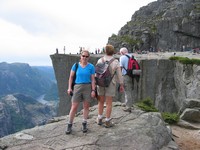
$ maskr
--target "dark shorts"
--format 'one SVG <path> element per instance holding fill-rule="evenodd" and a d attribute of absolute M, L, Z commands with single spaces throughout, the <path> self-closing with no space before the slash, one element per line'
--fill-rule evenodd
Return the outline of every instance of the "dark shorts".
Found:
<path fill-rule="evenodd" d="M 71 101 L 74 102 L 79 102 L 86 101 L 91 102 L 92 98 L 91 97 L 91 84 L 75 84 L 73 94 Z"/>

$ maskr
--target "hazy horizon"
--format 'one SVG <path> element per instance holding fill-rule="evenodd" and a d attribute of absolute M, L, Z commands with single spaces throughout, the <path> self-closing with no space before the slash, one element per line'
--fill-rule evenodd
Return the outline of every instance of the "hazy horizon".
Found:
<path fill-rule="evenodd" d="M 142 7 L 156 0 L 147 0 L 139 1 L 129 0 L 124 1 L 120 0 L 115 1 L 113 0 L 103 0 L 99 1 L 91 0 L 84 0 L 86 1 L 78 0 L 69 1 L 63 0 L 0 0 L 0 41 L 0 53 L 1 51 L 0 61 L 9 63 L 16 62 L 27 63 L 32 66 L 52 66 L 50 55 L 55 53 L 57 47 L 60 53 L 64 53 L 64 45 L 65 47 L 65 53 L 75 53 L 79 52 L 79 47 L 84 47 L 94 53 L 96 48 L 103 48 L 112 34 L 118 34 L 118 31 L 129 21 L 130 21 L 133 14 Z"/>

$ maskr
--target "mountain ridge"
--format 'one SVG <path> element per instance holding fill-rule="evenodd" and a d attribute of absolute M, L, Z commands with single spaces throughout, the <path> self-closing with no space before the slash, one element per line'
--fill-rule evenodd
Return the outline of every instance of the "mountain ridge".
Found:
<path fill-rule="evenodd" d="M 52 67 L 39 66 L 33 67 L 26 63 L 10 63 L 2 62 L 0 65 L 0 117 L 0 137 L 22 130 L 22 129 L 31 128 L 37 125 L 45 124 L 47 120 L 56 115 L 56 109 L 58 97 L 57 90 L 57 85 Z M 42 95 L 44 95 L 44 100 L 49 101 L 48 104 L 41 104 L 36 99 Z M 38 116 L 33 115 L 38 113 Z"/>
<path fill-rule="evenodd" d="M 200 48 L 200 32 L 199 28 L 200 24 L 200 2 L 197 0 L 189 0 L 185 1 L 181 0 L 159 0 L 152 2 L 147 5 L 142 7 L 132 15 L 131 20 L 126 23 L 119 31 L 118 34 L 114 34 L 108 39 L 108 43 L 113 44 L 117 51 L 123 46 L 126 46 L 130 52 L 135 52 L 139 50 L 144 51 L 150 51 L 154 52 L 161 51 L 186 51 L 198 48 Z"/>
<path fill-rule="evenodd" d="M 48 100 L 53 98 L 57 100 L 58 98 L 57 89 L 56 85 L 57 83 L 55 79 L 54 71 L 52 66 L 30 66 L 29 64 L 25 63 L 13 63 L 1 62 L 0 65 L 0 97 L 7 95 L 5 94 L 21 93 L 27 95 L 29 95 L 35 98 L 36 98 L 43 94 L 46 94 L 45 98 Z M 56 91 L 53 96 L 52 93 L 53 91 Z M 52 96 L 47 96 L 50 95 Z"/>

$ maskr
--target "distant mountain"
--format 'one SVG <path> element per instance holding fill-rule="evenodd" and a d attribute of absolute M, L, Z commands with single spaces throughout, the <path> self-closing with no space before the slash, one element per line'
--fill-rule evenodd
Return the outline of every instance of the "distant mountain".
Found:
<path fill-rule="evenodd" d="M 48 101 L 58 101 L 58 91 L 57 84 L 56 83 L 52 83 L 51 87 L 50 88 L 46 93 L 44 96 L 44 99 Z"/>
<path fill-rule="evenodd" d="M 117 52 L 122 47 L 127 47 L 130 52 L 151 51 L 171 51 L 169 52 L 178 51 L 183 51 L 195 49 L 199 49 L 200 47 L 200 0 L 158 0 L 153 2 L 152 2 L 147 5 L 142 7 L 137 11 L 133 14 L 131 20 L 126 23 L 119 31 L 117 35 L 113 34 L 107 41 L 114 46 Z"/>
<path fill-rule="evenodd" d="M 46 92 L 44 98 L 45 100 L 50 101 L 55 100 L 53 101 L 57 100 L 56 101 L 58 100 L 58 95 L 57 80 L 56 82 L 54 71 L 52 66 L 33 66 L 31 67 L 37 70 L 39 70 L 41 75 L 46 77 L 47 78 L 51 81 L 52 81 L 52 83 L 50 87 Z"/>
<path fill-rule="evenodd" d="M 55 77 L 54 71 L 52 66 L 32 66 L 32 68 L 40 71 L 41 75 L 45 76 L 49 79 L 54 82 L 56 82 Z"/>
<path fill-rule="evenodd" d="M 21 94 L 10 94 L 0 99 L 0 137 L 2 137 L 6 135 L 11 134 L 24 129 L 31 128 L 37 125 L 41 125 L 46 123 L 49 119 L 56 115 L 56 109 L 55 105 L 45 105 L 40 103 L 35 99 L 29 96 L 28 96 Z"/>
<path fill-rule="evenodd" d="M 57 115 L 56 111 L 58 96 L 57 84 L 55 79 L 53 67 L 47 66 L 31 66 L 25 63 L 10 63 L 2 62 L 0 65 L 0 125 L 0 137 L 22 130 L 22 129 L 31 128 L 37 125 L 45 124 L 47 120 Z"/>
<path fill-rule="evenodd" d="M 32 67 L 25 63 L 13 63 L 9 64 L 5 62 L 1 62 L 3 63 L 0 63 L 0 96 L 4 96 L 8 94 L 19 93 L 26 95 L 28 95 L 34 98 L 36 98 L 43 94 L 47 94 L 48 96 L 48 92 L 54 87 L 54 90 L 57 91 L 56 86 L 55 87 L 56 82 L 53 70 L 53 67 L 47 66 L 34 66 Z M 59 95 L 55 92 L 54 98 L 58 99 L 57 95 Z"/>

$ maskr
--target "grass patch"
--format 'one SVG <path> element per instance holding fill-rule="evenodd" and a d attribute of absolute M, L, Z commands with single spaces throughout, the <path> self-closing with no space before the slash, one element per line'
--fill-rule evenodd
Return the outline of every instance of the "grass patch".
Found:
<path fill-rule="evenodd" d="M 167 122 L 169 124 L 176 124 L 179 120 L 179 115 L 175 113 L 164 112 L 163 111 L 162 116 L 165 122 Z"/>
<path fill-rule="evenodd" d="M 141 101 L 137 103 L 136 102 L 136 106 L 140 108 L 142 110 L 148 112 L 158 112 L 158 109 L 154 107 L 156 106 L 153 105 L 153 100 L 149 97 L 146 98 Z M 162 117 L 166 123 L 171 124 L 176 124 L 179 120 L 179 115 L 175 113 L 164 112 L 160 114 L 162 115 Z"/>
<path fill-rule="evenodd" d="M 141 101 L 137 103 L 136 102 L 136 106 L 143 110 L 143 111 L 150 112 L 158 112 L 158 110 L 154 107 L 152 99 L 149 97 L 146 98 Z"/>
<path fill-rule="evenodd" d="M 191 64 L 191 65 L 195 64 L 196 65 L 200 65 L 200 59 L 190 59 L 187 57 L 183 57 L 173 56 L 168 59 L 172 60 L 176 60 L 183 64 Z"/>

